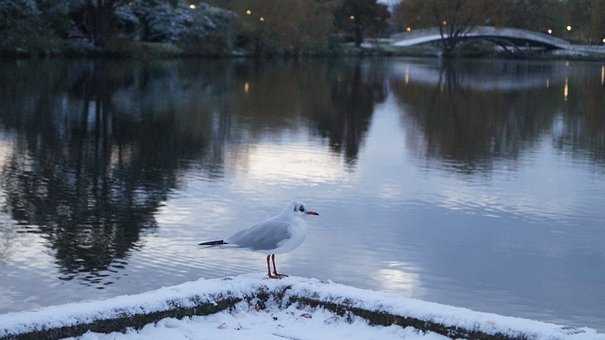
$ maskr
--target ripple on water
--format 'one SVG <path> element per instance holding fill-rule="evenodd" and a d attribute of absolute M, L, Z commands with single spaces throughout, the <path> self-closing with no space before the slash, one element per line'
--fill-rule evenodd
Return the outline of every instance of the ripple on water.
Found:
<path fill-rule="evenodd" d="M 400 59 L 389 61 L 348 61 L 334 64 L 321 62 L 256 64 L 173 61 L 155 63 L 74 61 L 26 62 L 23 68 L 0 62 L 0 71 L 15 77 L 18 91 L 0 92 L 0 168 L 0 286 L 0 311 L 30 309 L 45 305 L 136 293 L 193 279 L 265 271 L 264 255 L 230 249 L 200 249 L 197 242 L 222 238 L 280 211 L 287 200 L 302 199 L 322 214 L 311 222 L 306 242 L 292 254 L 277 257 L 282 271 L 492 312 L 605 328 L 605 311 L 594 301 L 603 301 L 605 275 L 596 269 L 603 261 L 605 188 L 602 107 L 601 66 L 579 63 L 568 66 L 554 62 L 456 62 L 443 65 L 437 61 Z M 565 74 L 570 90 L 565 99 L 562 90 Z M 42 72 L 45 81 L 29 81 Z"/>

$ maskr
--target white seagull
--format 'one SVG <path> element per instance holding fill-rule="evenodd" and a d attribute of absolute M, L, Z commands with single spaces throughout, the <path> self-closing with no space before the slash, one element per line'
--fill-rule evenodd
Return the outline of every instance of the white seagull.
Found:
<path fill-rule="evenodd" d="M 279 279 L 288 275 L 278 273 L 275 263 L 275 254 L 281 254 L 289 252 L 299 247 L 303 242 L 306 236 L 307 228 L 303 217 L 307 215 L 320 215 L 315 211 L 306 209 L 305 205 L 301 202 L 292 202 L 282 213 L 267 220 L 261 223 L 256 224 L 247 229 L 238 232 L 225 240 L 198 243 L 199 245 L 208 246 L 214 246 L 227 244 L 235 247 L 248 249 L 266 254 L 268 277 L 274 279 Z M 271 272 L 270 260 L 272 261 L 273 267 L 273 272 Z"/>

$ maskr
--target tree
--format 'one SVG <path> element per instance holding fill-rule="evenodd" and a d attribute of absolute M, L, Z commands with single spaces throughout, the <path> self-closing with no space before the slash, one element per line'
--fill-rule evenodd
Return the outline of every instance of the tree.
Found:
<path fill-rule="evenodd" d="M 34 0 L 8 0 L 4 1 L 0 1 L 0 49 L 21 48 L 25 47 L 31 37 L 35 37 L 41 32 L 39 17 L 40 12 L 36 3 Z"/>
<path fill-rule="evenodd" d="M 239 0 L 231 2 L 213 2 L 238 14 L 240 18 L 239 23 L 239 46 L 252 51 L 256 54 L 271 54 L 276 52 L 297 54 L 327 47 L 329 36 L 332 30 L 332 21 L 330 7 L 324 0 Z"/>
<path fill-rule="evenodd" d="M 495 15 L 494 24 L 498 26 L 519 28 L 539 32 L 545 32 L 549 29 L 561 28 L 564 27 L 564 19 L 561 14 L 565 12 L 560 0 L 502 0 L 503 2 L 499 12 Z"/>
<path fill-rule="evenodd" d="M 113 24 L 115 17 L 115 11 L 118 6 L 122 5 L 125 0 L 88 0 L 82 8 L 82 22 L 83 26 L 96 46 L 105 46 L 105 45 L 113 33 Z"/>
<path fill-rule="evenodd" d="M 359 47 L 363 41 L 364 37 L 368 34 L 378 34 L 384 31 L 387 27 L 387 21 L 390 16 L 387 6 L 378 3 L 377 0 L 344 0 L 339 8 L 337 8 L 334 14 L 334 21 L 336 28 L 348 33 L 353 34 L 355 43 Z"/>
<path fill-rule="evenodd" d="M 591 32 L 590 37 L 591 43 L 597 42 L 597 44 L 601 43 L 605 43 L 604 38 L 605 40 L 605 0 L 591 0 Z"/>
<path fill-rule="evenodd" d="M 588 41 L 590 37 L 591 7 L 592 0 L 570 0 L 565 2 L 565 8 L 564 6 L 567 22 L 564 24 L 572 26 L 572 31 L 565 34 L 565 37 L 569 39 Z"/>
<path fill-rule="evenodd" d="M 76 24 L 84 34 L 88 36 L 95 46 L 104 47 L 111 38 L 116 32 L 119 26 L 117 23 L 117 10 L 126 6 L 148 8 L 168 4 L 175 8 L 181 1 L 177 0 L 87 0 L 85 1 L 71 1 L 72 3 L 70 14 Z"/>
<path fill-rule="evenodd" d="M 605 0 L 465 0 L 403 0 L 394 10 L 393 21 L 396 26 L 420 28 L 425 27 L 440 27 L 444 37 L 449 41 L 444 41 L 444 49 L 449 53 L 460 40 L 456 37 L 462 37 L 470 30 L 479 25 L 496 26 L 517 28 L 546 33 L 552 30 L 551 34 L 584 42 L 601 43 L 605 35 Z M 567 25 L 571 26 L 571 32 L 566 29 Z"/>
<path fill-rule="evenodd" d="M 444 54 L 449 55 L 458 47 L 465 35 L 478 26 L 483 25 L 492 25 L 502 3 L 497 0 L 404 0 L 395 10 L 397 20 L 402 22 L 407 27 L 438 27 L 439 32 L 441 37 L 440 42 Z"/>

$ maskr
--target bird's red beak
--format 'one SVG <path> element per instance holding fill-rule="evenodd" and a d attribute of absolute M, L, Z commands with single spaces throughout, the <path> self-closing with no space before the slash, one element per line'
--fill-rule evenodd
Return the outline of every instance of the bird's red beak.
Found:
<path fill-rule="evenodd" d="M 319 216 L 319 213 L 315 211 L 311 210 L 307 211 L 306 212 L 307 215 L 312 215 Z"/>

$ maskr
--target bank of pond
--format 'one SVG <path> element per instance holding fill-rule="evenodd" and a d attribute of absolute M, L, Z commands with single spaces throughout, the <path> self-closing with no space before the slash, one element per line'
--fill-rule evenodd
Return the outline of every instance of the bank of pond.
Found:
<path fill-rule="evenodd" d="M 142 328 L 148 330 L 156 323 L 171 319 L 173 329 L 180 327 L 179 321 L 203 323 L 204 319 L 191 319 L 196 317 L 214 315 L 218 313 L 249 314 L 269 313 L 268 323 L 282 319 L 284 332 L 290 329 L 288 324 L 302 322 L 306 319 L 323 318 L 323 325 L 328 328 L 362 324 L 369 333 L 376 331 L 378 336 L 387 327 L 391 332 L 402 327 L 413 338 L 422 337 L 435 338 L 501 339 L 605 339 L 605 334 L 599 334 L 594 329 L 569 327 L 525 319 L 503 316 L 401 297 L 396 295 L 360 289 L 331 282 L 295 277 L 278 280 L 270 280 L 257 273 L 232 277 L 207 280 L 203 279 L 136 295 L 115 297 L 107 300 L 76 303 L 43 308 L 36 311 L 11 313 L 0 315 L 0 339 L 56 339 L 101 333 L 123 332 L 132 335 Z M 261 322 L 254 325 L 261 331 L 268 326 Z M 298 335 L 286 335 L 285 338 L 297 339 Z M 217 329 L 227 329 L 226 324 L 221 324 Z M 234 331 L 242 331 L 241 325 Z"/>

